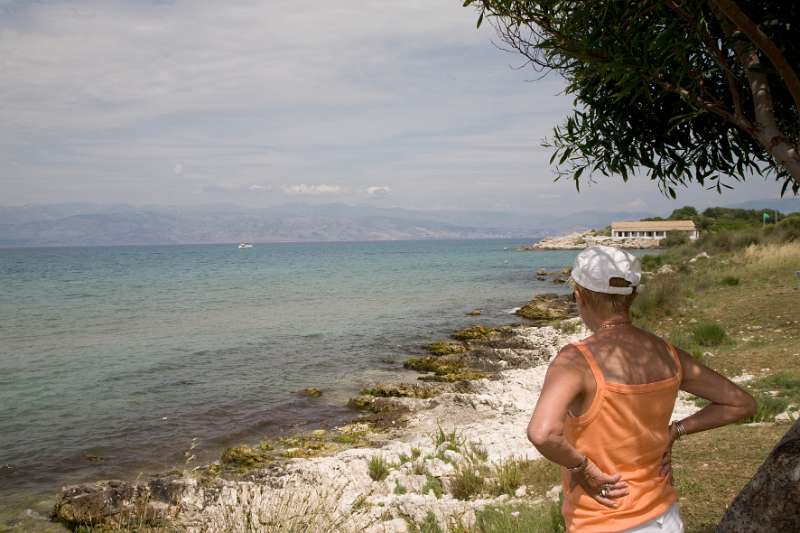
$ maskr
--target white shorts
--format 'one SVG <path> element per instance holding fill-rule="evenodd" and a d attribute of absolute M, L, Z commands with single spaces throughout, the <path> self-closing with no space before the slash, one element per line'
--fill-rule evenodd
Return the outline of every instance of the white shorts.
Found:
<path fill-rule="evenodd" d="M 674 503 L 665 513 L 641 525 L 624 531 L 623 533 L 684 533 L 684 525 L 678 511 L 677 503 Z"/>

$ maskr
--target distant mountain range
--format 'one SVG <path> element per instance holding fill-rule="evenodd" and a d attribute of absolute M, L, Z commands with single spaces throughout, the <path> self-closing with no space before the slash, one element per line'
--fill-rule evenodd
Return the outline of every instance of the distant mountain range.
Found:
<path fill-rule="evenodd" d="M 549 214 L 532 214 L 486 211 L 440 211 L 339 204 L 312 205 L 296 203 L 267 208 L 248 208 L 227 204 L 181 207 L 78 204 L 68 204 L 0 207 L 0 247 L 231 243 L 238 242 L 288 242 L 432 239 L 519 238 L 535 240 L 545 235 L 606 226 L 616 220 L 636 220 L 660 213 L 584 211 L 556 217 Z M 786 213 L 800 210 L 800 198 L 778 200 L 759 200 L 728 206 L 752 209 L 777 209 Z"/>
<path fill-rule="evenodd" d="M 522 238 L 536 239 L 546 234 L 590 227 L 601 227 L 621 218 L 640 218 L 652 214 L 643 212 L 582 212 L 560 217 L 541 215 L 485 211 L 433 211 L 338 204 L 311 205 L 305 204 L 290 204 L 264 209 L 247 208 L 231 205 L 213 205 L 197 207 L 179 207 L 76 204 L 60 204 L 17 207 L 0 207 L 0 247 L 217 243 L 246 242 L 329 241 L 425 239 Z"/>

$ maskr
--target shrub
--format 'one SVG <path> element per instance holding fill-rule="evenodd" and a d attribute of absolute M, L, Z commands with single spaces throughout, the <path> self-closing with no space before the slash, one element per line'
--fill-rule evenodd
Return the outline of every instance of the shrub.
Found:
<path fill-rule="evenodd" d="M 643 287 L 640 293 L 634 301 L 631 310 L 634 317 L 639 318 L 650 318 L 662 314 L 671 314 L 677 301 L 683 292 L 683 288 L 675 276 L 663 275 L 649 280 Z"/>
<path fill-rule="evenodd" d="M 671 248 L 687 244 L 689 241 L 688 235 L 684 232 L 670 232 L 667 237 L 661 240 L 660 244 L 666 247 Z"/>
<path fill-rule="evenodd" d="M 725 276 L 720 280 L 720 284 L 728 286 L 736 286 L 740 284 L 740 280 L 738 277 L 732 276 Z"/>
<path fill-rule="evenodd" d="M 775 237 L 783 242 L 797 241 L 800 240 L 800 214 L 794 214 L 779 222 L 775 227 Z"/>
<path fill-rule="evenodd" d="M 641 267 L 643 271 L 647 271 L 651 272 L 657 270 L 662 264 L 662 257 L 659 255 L 646 255 L 641 258 Z"/>
<path fill-rule="evenodd" d="M 696 345 L 707 347 L 718 346 L 726 341 L 727 335 L 724 329 L 719 325 L 715 323 L 702 323 L 694 326 L 691 331 L 692 339 Z"/>
<path fill-rule="evenodd" d="M 381 457 L 376 455 L 371 458 L 368 463 L 368 472 L 371 479 L 375 481 L 383 481 L 388 476 L 390 469 L 388 463 Z"/>
<path fill-rule="evenodd" d="M 452 476 L 449 483 L 450 492 L 454 498 L 462 500 L 468 500 L 482 493 L 486 483 L 485 470 L 469 462 L 466 462 L 459 465 Z"/>
<path fill-rule="evenodd" d="M 495 470 L 495 482 L 492 488 L 492 492 L 497 495 L 506 494 L 513 496 L 515 491 L 523 484 L 523 473 L 522 471 L 524 462 L 516 459 L 511 459 L 497 466 Z"/>

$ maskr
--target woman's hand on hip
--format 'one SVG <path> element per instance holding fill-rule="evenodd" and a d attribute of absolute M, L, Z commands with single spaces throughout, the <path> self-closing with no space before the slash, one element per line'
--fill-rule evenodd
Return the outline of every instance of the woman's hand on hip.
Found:
<path fill-rule="evenodd" d="M 628 483 L 622 480 L 620 474 L 616 474 L 610 475 L 605 473 L 592 461 L 589 459 L 584 469 L 578 472 L 571 472 L 571 489 L 577 484 L 581 486 L 585 492 L 598 502 L 609 507 L 617 507 L 618 503 L 615 501 L 629 494 Z"/>
<path fill-rule="evenodd" d="M 660 474 L 663 477 L 668 477 L 670 485 L 674 485 L 674 481 L 671 463 L 671 452 L 673 444 L 678 437 L 677 431 L 674 425 L 671 423 L 668 429 L 669 436 L 667 448 L 662 457 L 661 463 Z"/>

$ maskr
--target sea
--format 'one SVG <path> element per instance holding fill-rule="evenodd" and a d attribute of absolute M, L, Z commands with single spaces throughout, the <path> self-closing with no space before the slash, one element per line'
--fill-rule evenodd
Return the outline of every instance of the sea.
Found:
<path fill-rule="evenodd" d="M 215 459 L 226 446 L 294 431 L 335 426 L 354 417 L 346 400 L 369 383 L 416 378 L 401 367 L 405 358 L 422 353 L 424 345 L 472 324 L 511 324 L 522 320 L 511 312 L 538 293 L 569 291 L 566 287 L 535 279 L 537 268 L 559 269 L 572 263 L 576 251 L 517 251 L 523 240 L 429 240 L 415 241 L 256 244 L 252 249 L 238 249 L 237 244 L 0 249 L 0 526 L 14 524 L 22 516 L 45 519 L 61 485 L 108 478 L 130 479 L 183 465 L 190 447 L 196 464 Z M 297 393 L 307 386 L 321 389 L 320 398 L 309 398 Z M 481 316 L 466 316 L 477 307 Z"/>

